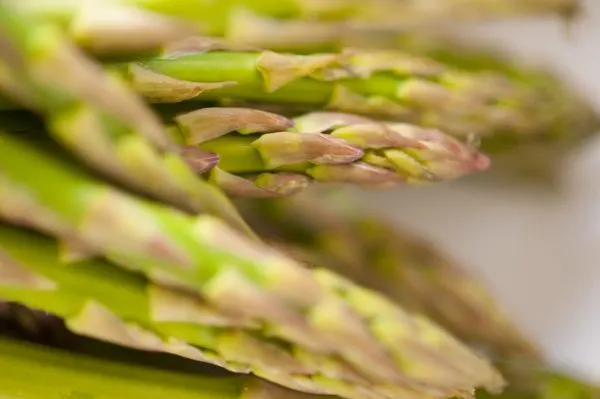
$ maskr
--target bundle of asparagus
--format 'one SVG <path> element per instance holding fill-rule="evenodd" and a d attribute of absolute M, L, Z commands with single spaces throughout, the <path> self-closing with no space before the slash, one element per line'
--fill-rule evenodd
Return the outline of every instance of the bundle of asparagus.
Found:
<path fill-rule="evenodd" d="M 258 230 L 269 220 L 278 234 L 276 242 L 256 234 L 226 195 L 266 199 L 291 196 L 315 181 L 374 187 L 441 182 L 488 169 L 490 159 L 475 148 L 472 138 L 537 137 L 550 129 L 573 130 L 574 113 L 549 114 L 544 90 L 503 71 L 470 70 L 399 50 L 346 49 L 329 53 L 299 53 L 293 38 L 310 27 L 344 32 L 375 24 L 432 22 L 450 10 L 462 18 L 558 10 L 572 1 L 503 3 L 474 1 L 468 13 L 462 2 L 447 0 L 424 6 L 395 0 L 315 2 L 311 1 L 56 1 L 4 0 L 0 2 L 0 90 L 4 96 L 0 124 L 0 319 L 16 319 L 30 334 L 48 320 L 62 319 L 68 340 L 89 337 L 94 347 L 102 341 L 111 343 L 118 359 L 100 360 L 69 350 L 55 351 L 0 338 L 0 382 L 0 397 L 34 399 L 49 382 L 47 397 L 82 396 L 115 397 L 156 396 L 234 398 L 308 397 L 441 399 L 500 393 L 506 382 L 493 362 L 470 343 L 488 344 L 488 355 L 520 353 L 537 360 L 538 354 L 498 311 L 476 322 L 469 311 L 492 311 L 485 293 L 464 297 L 457 287 L 470 282 L 448 266 L 429 279 L 412 268 L 410 284 L 358 278 L 350 268 L 387 261 L 389 230 L 366 239 L 361 222 L 342 221 L 333 229 L 349 238 L 341 243 L 357 251 L 350 259 L 316 241 L 301 249 L 320 265 L 309 267 L 286 253 L 294 242 L 276 225 L 289 219 L 270 201 Z M 214 377 L 155 371 L 139 357 L 173 355 L 176 362 L 212 365 L 239 376 Z M 285 26 L 289 45 L 266 43 L 265 23 Z M 342 36 L 322 36 L 304 44 L 337 44 Z M 329 217 L 324 217 L 316 226 L 327 230 Z M 439 304 L 456 305 L 450 313 Z M 225 41 L 198 34 L 225 37 Z"/>

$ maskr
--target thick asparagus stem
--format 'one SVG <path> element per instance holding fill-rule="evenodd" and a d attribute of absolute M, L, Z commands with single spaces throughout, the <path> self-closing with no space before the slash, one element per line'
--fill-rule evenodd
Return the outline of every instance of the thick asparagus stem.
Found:
<path fill-rule="evenodd" d="M 153 102 L 179 102 L 187 100 L 214 100 L 229 98 L 240 100 L 299 104 L 310 109 L 320 108 L 374 116 L 438 128 L 455 135 L 489 135 L 511 133 L 519 135 L 535 135 L 546 129 L 552 118 L 539 112 L 538 94 L 500 74 L 469 72 L 451 69 L 441 63 L 395 51 L 363 50 L 350 50 L 346 52 L 305 55 L 277 53 L 266 51 L 227 51 L 201 40 L 169 50 L 165 56 L 126 66 L 132 87 Z M 199 83 L 216 85 L 200 93 L 189 90 Z"/>
<path fill-rule="evenodd" d="M 268 247 L 247 240 L 216 219 L 209 216 L 191 217 L 170 208 L 136 199 L 92 179 L 68 162 L 57 157 L 55 151 L 46 152 L 41 147 L 4 133 L 0 138 L 0 196 L 0 216 L 10 221 L 23 224 L 55 235 L 69 244 L 71 256 L 101 254 L 121 266 L 144 272 L 152 281 L 196 292 L 217 309 L 246 317 L 264 327 L 265 333 L 325 356 L 339 356 L 375 383 L 404 387 L 426 393 L 455 394 L 479 385 L 495 391 L 502 385 L 502 379 L 489 364 L 431 323 L 419 317 L 412 317 L 381 297 L 323 270 L 308 271 L 293 261 Z M 44 168 L 44 175 L 36 173 L 39 168 Z M 431 357 L 422 357 L 423 350 Z"/>
<path fill-rule="evenodd" d="M 243 37 L 243 31 L 248 32 L 251 37 L 256 30 L 244 24 L 240 25 L 240 13 L 244 14 L 251 13 L 280 20 L 325 21 L 337 29 L 358 24 L 362 25 L 393 28 L 413 26 L 438 22 L 539 15 L 552 13 L 571 14 L 578 8 L 579 2 L 575 0 L 469 0 L 440 0 L 429 2 L 425 6 L 420 2 L 410 2 L 394 0 L 340 0 L 324 2 L 316 0 L 282 0 L 275 2 L 267 0 L 225 0 L 216 2 L 210 1 L 168 0 L 126 0 L 118 2 L 96 2 L 91 4 L 75 0 L 52 0 L 41 3 L 34 0 L 9 0 L 23 10 L 37 17 L 63 24 L 66 28 L 71 30 L 76 37 L 89 38 L 89 31 L 95 33 L 94 27 L 105 20 L 89 13 L 94 10 L 102 16 L 109 15 L 105 9 L 112 10 L 120 8 L 127 11 L 126 6 L 141 8 L 185 20 L 195 24 L 202 34 L 225 37 L 230 40 Z"/>
<path fill-rule="evenodd" d="M 541 398 L 566 397 L 597 398 L 600 394 L 597 388 L 576 379 L 550 366 L 541 352 L 514 324 L 501 307 L 479 282 L 470 276 L 451 259 L 425 241 L 401 231 L 364 212 L 346 196 L 332 196 L 322 192 L 311 196 L 305 195 L 286 200 L 244 201 L 239 203 L 247 219 L 266 242 L 310 266 L 325 265 L 358 283 L 380 292 L 410 310 L 424 314 L 458 336 L 465 342 L 482 350 L 491 358 L 507 378 L 508 388 L 497 398 Z M 476 397 L 490 398 L 481 392 Z"/>
<path fill-rule="evenodd" d="M 346 196 L 337 197 L 324 193 L 304 195 L 284 200 L 246 201 L 238 203 L 242 213 L 264 240 L 275 245 L 281 245 L 311 265 L 325 265 L 358 283 L 381 292 L 406 308 L 426 315 L 454 333 L 464 341 L 484 350 L 492 359 L 529 359 L 534 363 L 540 364 L 541 355 L 538 350 L 514 325 L 505 312 L 479 283 L 448 257 L 425 241 L 412 236 L 368 214 Z"/>
<path fill-rule="evenodd" d="M 141 365 L 134 365 L 108 360 L 104 360 L 32 344 L 0 338 L 0 395 L 7 399 L 59 399 L 67 397 L 93 397 L 99 399 L 125 399 L 138 398 L 157 399 L 167 397 L 178 399 L 256 399 L 267 397 L 309 399 L 319 397 L 288 390 L 250 377 L 212 377 L 186 374 L 154 369 Z"/>
<path fill-rule="evenodd" d="M 283 346 L 277 341 L 260 335 L 259 327 L 245 319 L 210 308 L 205 302 L 184 292 L 150 283 L 140 276 L 99 260 L 82 261 L 68 266 L 59 260 L 60 248 L 50 239 L 6 225 L 0 225 L 0 298 L 59 316 L 65 320 L 67 327 L 75 333 L 137 349 L 170 353 L 194 360 L 211 363 L 234 372 L 251 373 L 276 383 L 298 390 L 335 395 L 349 398 L 384 397 L 377 390 L 393 392 L 393 387 L 374 387 L 355 373 L 349 365 L 338 359 L 324 359 L 320 355 Z M 328 368 L 322 368 L 325 360 Z"/>
<path fill-rule="evenodd" d="M 178 129 L 173 129 L 173 137 L 183 145 L 199 148 L 219 158 L 214 163 L 206 162 L 208 155 L 202 155 L 199 163 L 197 152 L 189 152 L 188 163 L 198 163 L 198 172 L 205 172 L 218 164 L 218 169 L 211 173 L 212 180 L 231 193 L 239 196 L 278 197 L 298 192 L 313 179 L 322 182 L 338 182 L 375 187 L 402 183 L 415 184 L 454 179 L 466 174 L 486 170 L 489 164 L 488 158 L 471 147 L 437 130 L 399 123 L 383 123 L 357 115 L 327 112 L 310 113 L 291 120 L 277 114 L 246 108 L 205 108 L 175 116 Z M 230 174 L 257 175 L 253 184 L 244 182 Z M 275 177 L 265 181 L 265 176 Z M 282 179 L 286 184 L 280 186 Z"/>
<path fill-rule="evenodd" d="M 88 165 L 132 189 L 192 212 L 203 211 L 217 215 L 248 234 L 252 234 L 228 199 L 213 186 L 198 178 L 179 155 L 180 149 L 170 138 L 161 122 L 141 100 L 113 77 L 103 72 L 101 68 L 86 57 L 57 31 L 48 25 L 39 25 L 32 19 L 28 19 L 4 3 L 0 3 L 0 62 L 0 86 L 23 104 L 41 114 L 53 136 Z"/>

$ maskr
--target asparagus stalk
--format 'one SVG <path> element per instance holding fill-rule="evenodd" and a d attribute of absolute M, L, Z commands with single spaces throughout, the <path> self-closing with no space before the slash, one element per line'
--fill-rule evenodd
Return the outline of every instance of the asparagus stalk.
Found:
<path fill-rule="evenodd" d="M 229 200 L 216 188 L 198 178 L 179 155 L 180 149 L 171 139 L 159 119 L 141 100 L 118 81 L 85 56 L 50 25 L 39 24 L 2 2 L 0 6 L 0 86 L 23 104 L 43 116 L 52 136 L 74 153 L 89 166 L 130 188 L 190 212 L 203 211 L 217 215 L 246 233 L 251 233 Z"/>
<path fill-rule="evenodd" d="M 477 398 L 563 398 L 567 397 L 598 398 L 598 389 L 550 366 L 541 352 L 513 323 L 502 308 L 477 280 L 469 275 L 450 258 L 423 240 L 392 227 L 360 210 L 345 196 L 335 196 L 321 195 L 304 195 L 285 200 L 253 201 L 240 202 L 243 213 L 266 242 L 309 266 L 324 265 L 360 284 L 383 293 L 409 310 L 423 314 L 446 328 L 465 342 L 484 351 L 496 364 L 508 381 L 508 388 L 499 396 L 492 396 L 479 392 Z"/>
<path fill-rule="evenodd" d="M 470 70 L 486 70 L 497 71 L 516 81 L 522 82 L 538 93 L 540 106 L 539 111 L 552 116 L 552 122 L 545 131 L 536 136 L 526 137 L 513 134 L 499 135 L 481 140 L 481 149 L 492 154 L 494 162 L 491 171 L 507 175 L 513 181 L 517 178 L 526 178 L 528 183 L 537 181 L 555 183 L 569 154 L 585 145 L 599 130 L 600 116 L 589 100 L 572 89 L 565 80 L 560 78 L 550 71 L 515 61 L 498 49 L 472 45 L 451 35 L 444 36 L 413 32 L 409 34 L 382 36 L 380 45 L 387 47 L 391 46 L 413 53 L 428 56 L 447 64 Z M 492 179 L 493 175 L 488 174 L 488 178 Z M 374 45 L 371 40 L 368 45 Z"/>
<path fill-rule="evenodd" d="M 137 199 L 93 179 L 67 160 L 58 157 L 52 147 L 48 151 L 30 141 L 3 133 L 0 137 L 0 196 L 0 217 L 52 234 L 65 242 L 70 257 L 101 254 L 118 265 L 144 273 L 152 281 L 198 293 L 214 308 L 242 316 L 263 326 L 264 333 L 305 349 L 327 356 L 339 356 L 375 383 L 426 392 L 435 392 L 450 395 L 481 386 L 493 391 L 502 387 L 502 379 L 486 361 L 462 345 L 443 330 L 419 316 L 412 317 L 381 297 L 324 270 L 307 271 L 290 259 L 262 244 L 249 241 L 218 220 L 208 215 L 192 217 L 171 208 Z M 45 171 L 43 175 L 35 172 L 41 168 Z"/>
<path fill-rule="evenodd" d="M 142 397 L 150 399 L 169 397 L 176 399 L 255 399 L 267 397 L 307 399 L 319 397 L 288 390 L 253 378 L 243 376 L 215 377 L 188 374 L 156 369 L 142 365 L 134 365 L 112 360 L 106 360 L 46 347 L 4 338 L 0 338 L 0 366 L 2 373 L 0 380 L 0 396 L 9 399 L 56 399 L 68 397 L 93 397 L 99 399 L 128 399 L 134 397 Z"/>
<path fill-rule="evenodd" d="M 529 184 L 533 181 L 552 182 L 564 165 L 563 161 L 569 153 L 586 143 L 587 139 L 597 132 L 600 124 L 600 117 L 589 101 L 574 90 L 562 79 L 547 69 L 517 61 L 497 48 L 478 46 L 450 34 L 421 29 L 402 33 L 364 31 L 345 31 L 335 30 L 335 36 L 323 36 L 322 40 L 302 41 L 307 35 L 298 30 L 296 41 L 281 33 L 287 24 L 280 21 L 277 35 L 265 33 L 273 23 L 254 18 L 252 23 L 259 27 L 264 26 L 265 34 L 275 42 L 263 45 L 283 51 L 338 51 L 348 46 L 371 49 L 398 50 L 429 58 L 461 70 L 475 72 L 490 71 L 507 77 L 537 98 L 537 110 L 531 119 L 548 118 L 546 127 L 533 135 L 524 135 L 512 131 L 481 138 L 481 149 L 492 155 L 494 160 L 491 172 L 498 172 L 512 180 L 526 178 Z M 306 26 L 304 31 L 319 32 L 319 28 Z M 494 178 L 488 173 L 485 178 L 489 181 Z"/>
<path fill-rule="evenodd" d="M 249 108 L 204 108 L 175 116 L 177 128 L 172 130 L 175 140 L 185 146 L 203 150 L 218 157 L 218 163 L 205 163 L 206 155 L 201 156 L 196 170 L 201 173 L 211 169 L 211 179 L 231 194 L 247 197 L 277 197 L 290 195 L 303 189 L 313 179 L 320 182 L 338 182 L 377 187 L 404 183 L 413 184 L 455 179 L 465 174 L 485 170 L 489 164 L 488 158 L 471 147 L 439 131 L 401 123 L 383 123 L 357 115 L 327 112 L 310 113 L 291 120 L 277 114 Z M 191 151 L 187 157 L 189 164 L 199 159 L 196 151 Z M 250 183 L 233 174 L 245 176 L 253 174 Z"/>
<path fill-rule="evenodd" d="M 373 387 L 346 364 L 338 359 L 325 359 L 308 351 L 295 350 L 267 337 L 260 337 L 259 327 L 242 318 L 213 309 L 199 299 L 177 290 L 152 284 L 140 276 L 99 260 L 92 260 L 66 265 L 59 260 L 60 249 L 53 240 L 6 225 L 0 225 L 0 298 L 59 316 L 65 320 L 68 328 L 75 333 L 137 349 L 168 353 L 213 364 L 238 373 L 252 373 L 273 382 L 298 390 L 350 398 L 383 397 L 379 392 L 400 392 L 392 387 Z"/>
<path fill-rule="evenodd" d="M 194 25 L 173 17 L 156 13 L 128 2 L 108 0 L 86 0 L 82 1 L 54 0 L 40 2 L 36 1 L 19 1 L 4 0 L 5 4 L 16 9 L 29 20 L 43 25 L 49 23 L 61 28 L 79 46 L 98 55 L 119 55 L 131 57 L 131 53 L 138 54 L 152 53 L 161 47 L 190 35 L 198 33 L 198 28 Z"/>
<path fill-rule="evenodd" d="M 370 217 L 346 196 L 304 195 L 284 200 L 246 201 L 238 203 L 242 213 L 264 240 L 272 245 L 279 245 L 302 260 L 314 266 L 324 265 L 360 284 L 383 293 L 411 311 L 422 313 L 451 331 L 463 341 L 484 350 L 491 359 L 529 359 L 531 363 L 540 364 L 542 357 L 539 351 L 514 325 L 505 312 L 477 281 L 469 275 L 451 259 L 425 241 L 397 229 L 374 217 Z"/>
<path fill-rule="evenodd" d="M 83 2 L 75 0 L 52 0 L 41 3 L 34 0 L 9 0 L 21 9 L 42 20 L 49 20 L 61 24 L 84 43 L 89 42 L 90 37 L 98 37 L 96 26 L 105 27 L 105 20 L 120 10 L 126 16 L 118 15 L 120 20 L 137 15 L 141 9 L 189 21 L 201 34 L 224 37 L 230 40 L 254 38 L 268 39 L 267 32 L 273 35 L 276 31 L 262 32 L 253 25 L 248 25 L 243 18 L 249 13 L 265 18 L 294 23 L 324 21 L 331 28 L 325 31 L 331 36 L 337 30 L 359 26 L 398 28 L 433 24 L 450 20 L 454 21 L 541 15 L 552 13 L 571 15 L 579 6 L 578 0 L 469 0 L 439 0 L 427 3 L 392 0 L 340 0 L 324 2 L 313 0 L 284 0 L 276 2 L 265 0 L 190 1 L 186 0 L 136 0 Z M 309 36 L 315 33 L 308 32 Z"/>
<path fill-rule="evenodd" d="M 154 103 L 176 103 L 188 100 L 202 101 L 229 98 L 253 102 L 269 102 L 368 115 L 442 129 L 451 134 L 460 136 L 471 135 L 486 136 L 508 132 L 525 136 L 538 134 L 546 129 L 553 117 L 539 111 L 538 93 L 528 91 L 526 87 L 498 74 L 455 70 L 432 60 L 395 51 L 364 50 L 352 49 L 344 52 L 303 55 L 265 51 L 244 51 L 224 50 L 223 46 L 201 40 L 189 40 L 169 49 L 164 56 L 120 66 L 121 72 L 127 75 L 134 89 Z M 200 93 L 190 90 L 198 83 L 215 85 Z"/>

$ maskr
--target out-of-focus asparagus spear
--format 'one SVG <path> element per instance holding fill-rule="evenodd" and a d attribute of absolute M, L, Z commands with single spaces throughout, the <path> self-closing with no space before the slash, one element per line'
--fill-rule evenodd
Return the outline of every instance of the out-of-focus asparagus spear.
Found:
<path fill-rule="evenodd" d="M 207 215 L 194 218 L 167 207 L 134 198 L 89 177 L 74 164 L 58 156 L 57 151 L 11 135 L 1 134 L 0 139 L 0 217 L 12 222 L 32 227 L 58 237 L 69 244 L 70 252 L 84 255 L 101 254 L 121 266 L 142 272 L 153 281 L 198 293 L 210 304 L 221 311 L 233 313 L 260 324 L 266 334 L 326 356 L 339 356 L 374 383 L 403 387 L 423 393 L 458 394 L 475 386 L 495 390 L 501 387 L 502 379 L 490 365 L 443 331 L 422 317 L 412 317 L 382 297 L 324 270 L 307 271 L 297 263 L 264 245 L 249 241 L 218 220 Z"/>
<path fill-rule="evenodd" d="M 253 228 L 269 243 L 281 244 L 302 259 L 316 266 L 327 266 L 358 283 L 379 291 L 411 310 L 425 314 L 451 331 L 464 341 L 486 351 L 492 359 L 525 357 L 538 360 L 541 356 L 535 346 L 518 331 L 509 318 L 483 287 L 450 259 L 428 243 L 372 217 L 346 196 L 336 198 L 325 193 L 317 193 L 313 195 L 303 195 L 284 200 L 254 201 L 240 202 L 240 209 Z"/>
<path fill-rule="evenodd" d="M 44 25 L 51 24 L 61 28 L 79 46 L 95 54 L 113 56 L 117 55 L 130 57 L 134 54 L 154 53 L 161 47 L 174 41 L 199 32 L 197 26 L 183 20 L 153 12 L 130 2 L 109 0 L 51 0 L 41 2 L 37 1 L 4 0 L 5 5 L 17 10 L 31 22 Z"/>
<path fill-rule="evenodd" d="M 383 123 L 358 115 L 327 112 L 314 112 L 291 120 L 277 114 L 248 108 L 205 108 L 175 116 L 177 129 L 173 129 L 174 138 L 183 145 L 201 149 L 219 157 L 218 167 L 211 172 L 212 180 L 232 194 L 240 196 L 276 197 L 298 192 L 313 179 L 320 182 L 340 182 L 374 187 L 405 183 L 411 184 L 442 181 L 457 178 L 465 174 L 486 170 L 489 164 L 487 157 L 471 147 L 439 131 L 402 123 Z M 202 173 L 212 167 L 201 161 L 197 170 Z M 250 182 L 232 174 L 257 176 Z M 189 163 L 193 163 L 196 152 L 192 151 L 189 156 Z"/>
<path fill-rule="evenodd" d="M 457 22 L 468 20 L 492 19 L 521 16 L 534 16 L 557 13 L 570 15 L 578 9 L 579 2 L 574 0 L 439 0 L 426 2 L 393 0 L 339 0 L 323 2 L 316 0 L 283 0 L 275 2 L 268 0 L 227 0 L 221 1 L 153 0 L 91 1 L 67 0 L 47 0 L 43 2 L 32 0 L 4 0 L 9 1 L 36 18 L 61 24 L 84 44 L 90 43 L 90 39 L 102 38 L 104 32 L 114 32 L 107 24 L 111 17 L 124 22 L 137 23 L 141 9 L 189 21 L 201 34 L 224 37 L 229 40 L 268 39 L 266 34 L 247 22 L 245 17 L 249 12 L 261 17 L 294 24 L 296 31 L 305 30 L 308 38 L 324 31 L 308 32 L 302 24 L 307 22 L 322 21 L 328 35 L 335 34 L 335 29 L 339 30 L 357 25 L 374 27 L 404 28 L 450 21 Z M 132 29 L 132 37 L 137 38 L 139 33 Z M 276 31 L 272 29 L 268 32 L 273 35 Z M 140 24 L 144 29 L 150 25 Z M 264 45 L 255 41 L 253 45 Z M 148 29 L 150 36 L 155 33 Z"/>
<path fill-rule="evenodd" d="M 402 393 L 402 389 L 391 387 L 372 387 L 370 383 L 340 359 L 327 359 L 310 352 L 287 346 L 260 334 L 260 326 L 242 318 L 211 308 L 199 298 L 171 288 L 154 285 L 138 275 L 121 269 L 99 259 L 67 265 L 59 260 L 59 247 L 50 239 L 6 225 L 0 225 L 0 298 L 6 301 L 15 302 L 62 317 L 69 329 L 76 333 L 137 349 L 170 353 L 194 360 L 211 363 L 235 372 L 252 373 L 266 379 L 297 390 L 334 395 L 350 398 L 384 398 L 389 396 L 378 392 Z"/>
<path fill-rule="evenodd" d="M 132 189 L 192 212 L 202 211 L 218 215 L 241 230 L 251 234 L 245 224 L 229 201 L 219 190 L 198 178 L 179 155 L 180 149 L 171 139 L 158 118 L 140 99 L 115 78 L 103 72 L 101 68 L 85 56 L 50 25 L 39 24 L 2 2 L 0 10 L 0 87 L 27 106 L 43 116 L 53 136 L 88 165 Z"/>
<path fill-rule="evenodd" d="M 127 399 L 139 397 L 154 399 L 169 397 L 175 399 L 258 399 L 268 397 L 298 399 L 307 399 L 320 397 L 289 390 L 251 377 L 235 376 L 214 377 L 156 369 L 142 365 L 95 358 L 90 356 L 4 338 L 0 338 L 0 368 L 2 372 L 0 379 L 0 396 L 7 399 L 59 399 L 67 397 L 93 397 L 99 399 Z"/>
<path fill-rule="evenodd" d="M 527 86 L 499 74 L 456 70 L 430 59 L 395 51 L 356 49 L 343 52 L 303 55 L 265 51 L 233 51 L 200 39 L 194 41 L 190 39 L 170 48 L 164 56 L 121 66 L 121 72 L 129 77 L 132 87 L 151 101 L 157 103 L 174 103 L 190 100 L 200 101 L 226 99 L 298 105 L 311 109 L 326 109 L 374 116 L 438 128 L 455 135 L 464 136 L 474 135 L 481 136 L 510 133 L 524 136 L 541 134 L 553 121 L 552 115 L 546 112 L 545 104 L 540 105 L 538 92 L 528 90 Z M 213 89 L 200 92 L 192 90 L 197 83 L 214 85 Z"/>
<path fill-rule="evenodd" d="M 507 390 L 500 395 L 488 396 L 481 392 L 477 398 L 559 398 L 563 397 L 598 398 L 598 389 L 550 367 L 541 352 L 513 323 L 504 311 L 483 286 L 445 255 L 428 243 L 364 213 L 346 196 L 334 197 L 322 193 L 311 196 L 304 195 L 285 200 L 251 201 L 240 202 L 243 213 L 266 242 L 308 265 L 325 265 L 356 282 L 383 293 L 408 309 L 425 314 L 466 342 L 482 350 L 492 358 L 508 380 Z"/>

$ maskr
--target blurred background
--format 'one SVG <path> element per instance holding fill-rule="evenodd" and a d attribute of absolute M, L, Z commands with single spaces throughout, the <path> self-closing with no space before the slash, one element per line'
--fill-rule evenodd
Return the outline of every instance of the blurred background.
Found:
<path fill-rule="evenodd" d="M 356 195 L 370 208 L 431 240 L 479 276 L 529 335 L 540 343 L 554 364 L 600 382 L 600 140 L 594 140 L 577 152 L 562 170 L 558 187 L 526 187 L 506 181 L 483 185 L 481 180 L 467 180 L 433 187 L 398 189 L 392 191 L 370 192 L 357 191 Z M 585 14 L 570 27 L 553 18 L 530 21 L 514 21 L 466 26 L 460 33 L 483 43 L 491 43 L 533 63 L 549 66 L 582 91 L 600 108 L 600 0 L 586 0 Z"/>

